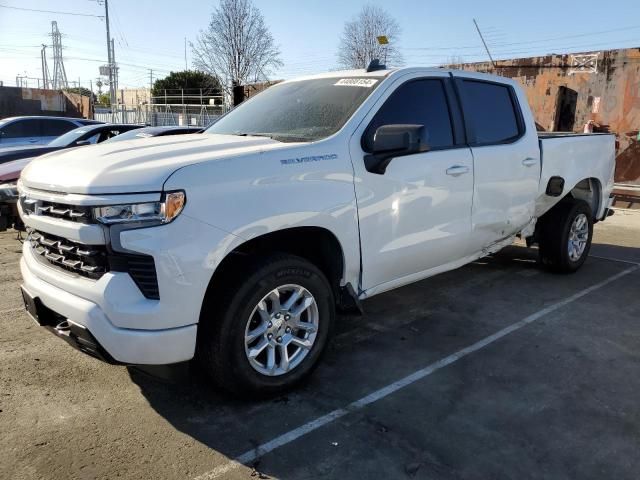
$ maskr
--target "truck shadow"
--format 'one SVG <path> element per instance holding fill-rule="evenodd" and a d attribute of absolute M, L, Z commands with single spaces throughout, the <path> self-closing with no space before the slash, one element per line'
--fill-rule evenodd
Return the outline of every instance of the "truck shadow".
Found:
<path fill-rule="evenodd" d="M 529 282 L 534 285 L 550 284 L 548 288 L 553 289 L 558 276 L 550 274 L 536 275 L 541 271 L 537 261 L 537 250 L 515 245 L 460 269 L 377 296 L 365 302 L 365 316 L 344 316 L 338 318 L 335 337 L 321 365 L 309 381 L 289 394 L 266 400 L 239 400 L 219 391 L 193 362 L 173 370 L 128 368 L 130 377 L 152 408 L 176 429 L 212 449 L 232 459 L 290 430 L 367 394 L 377 387 L 380 378 L 401 378 L 404 372 L 397 367 L 412 368 L 411 360 L 421 365 L 433 361 L 447 351 L 458 348 L 496 330 L 496 324 L 483 323 L 481 305 L 514 293 L 503 292 L 516 282 Z M 640 249 L 606 244 L 593 244 L 592 255 L 640 263 Z M 291 471 L 260 466 L 259 462 L 248 467 L 279 478 L 291 478 Z M 401 358 L 400 334 L 408 337 L 404 344 L 414 357 L 399 362 L 394 356 Z M 396 336 L 394 342 L 381 343 L 385 326 Z M 422 344 L 417 349 L 412 342 L 411 335 L 421 338 Z M 350 340 L 361 335 L 364 341 L 355 347 Z M 379 363 L 380 349 L 384 349 L 387 361 Z M 412 324 L 400 324 L 400 316 L 407 316 Z M 516 318 L 522 316 L 518 308 L 512 306 Z M 396 326 L 401 326 L 402 333 L 397 333 Z M 518 304 L 518 299 L 512 299 L 512 305 Z M 367 334 L 364 323 L 371 328 Z"/>

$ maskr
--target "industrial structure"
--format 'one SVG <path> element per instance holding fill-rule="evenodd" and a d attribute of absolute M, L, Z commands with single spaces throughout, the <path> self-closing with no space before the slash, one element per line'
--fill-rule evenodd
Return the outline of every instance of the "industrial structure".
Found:
<path fill-rule="evenodd" d="M 617 152 L 615 182 L 629 186 L 640 185 L 640 48 L 623 49 L 569 54 L 558 54 L 518 59 L 456 65 L 455 67 L 473 71 L 492 73 L 512 78 L 520 83 L 525 89 L 539 129 L 544 131 L 601 132 L 610 132 L 616 135 Z"/>
<path fill-rule="evenodd" d="M 53 74 L 51 80 L 51 89 L 64 89 L 68 88 L 68 83 L 63 60 L 62 35 L 59 31 L 56 21 L 52 21 L 52 34 L 51 32 L 53 55 Z M 43 82 L 46 89 L 47 87 L 46 56 L 43 65 Z"/>

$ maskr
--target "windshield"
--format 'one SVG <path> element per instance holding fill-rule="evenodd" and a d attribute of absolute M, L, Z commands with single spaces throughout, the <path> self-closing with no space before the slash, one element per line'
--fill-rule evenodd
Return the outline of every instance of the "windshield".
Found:
<path fill-rule="evenodd" d="M 328 137 L 340 129 L 379 83 L 380 79 L 357 77 L 348 78 L 329 78 L 297 81 L 273 86 L 231 111 L 207 129 L 205 133 L 222 134 L 267 136 L 279 141 L 286 142 L 314 141 Z"/>
<path fill-rule="evenodd" d="M 66 147 L 71 145 L 86 133 L 90 130 L 86 127 L 79 127 L 68 132 L 58 137 L 51 141 L 48 145 L 54 147 Z"/>

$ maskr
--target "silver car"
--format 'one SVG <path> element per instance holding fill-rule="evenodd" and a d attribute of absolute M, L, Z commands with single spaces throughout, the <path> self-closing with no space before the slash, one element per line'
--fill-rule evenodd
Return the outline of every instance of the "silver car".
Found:
<path fill-rule="evenodd" d="M 102 123 L 97 121 L 78 118 L 57 117 L 49 116 L 23 116 L 21 117 L 11 117 L 0 120 L 0 149 L 7 146 L 34 145 L 44 145 L 61 135 L 73 129 L 86 125 Z"/>

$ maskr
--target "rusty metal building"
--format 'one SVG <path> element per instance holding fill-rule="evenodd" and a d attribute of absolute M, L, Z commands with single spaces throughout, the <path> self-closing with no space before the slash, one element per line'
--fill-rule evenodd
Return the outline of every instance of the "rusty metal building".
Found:
<path fill-rule="evenodd" d="M 594 132 L 614 132 L 617 138 L 616 183 L 640 186 L 640 48 L 625 49 L 569 54 L 556 54 L 539 57 L 523 58 L 486 63 L 476 63 L 457 65 L 463 69 L 496 74 L 516 79 L 525 89 L 539 129 L 547 131 L 565 131 L 582 132 L 590 120 Z"/>

